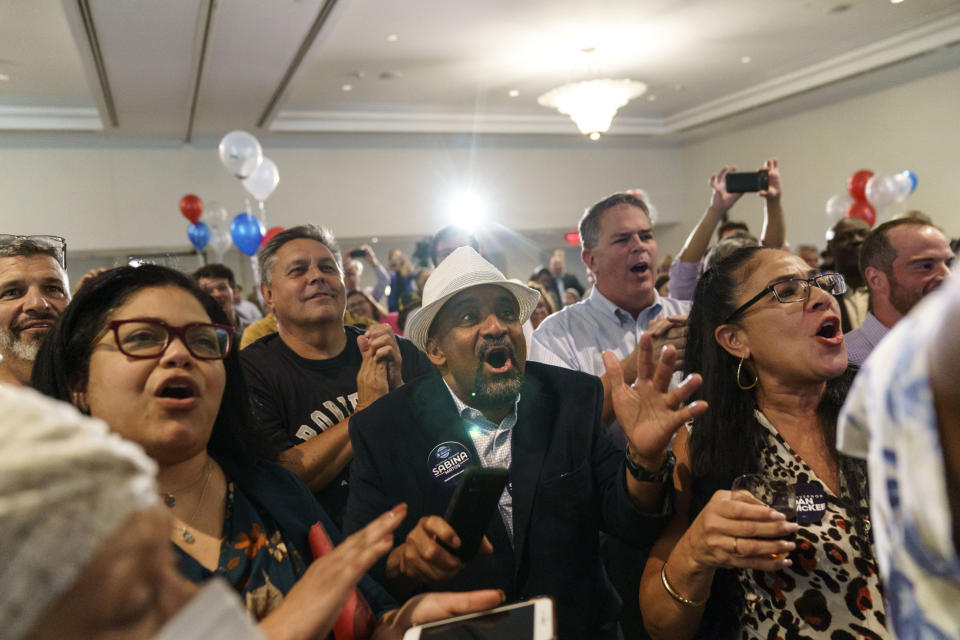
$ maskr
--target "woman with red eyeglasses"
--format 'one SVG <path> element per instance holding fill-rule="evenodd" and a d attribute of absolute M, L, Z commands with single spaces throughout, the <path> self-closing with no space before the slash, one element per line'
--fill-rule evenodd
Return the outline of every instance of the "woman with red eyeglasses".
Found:
<path fill-rule="evenodd" d="M 93 278 L 80 290 L 42 346 L 31 380 L 36 388 L 106 422 L 114 432 L 139 444 L 159 465 L 157 483 L 161 499 L 174 517 L 170 537 L 178 556 L 180 570 L 190 581 L 201 582 L 213 576 L 223 576 L 239 593 L 267 636 L 321 638 L 337 624 L 352 627 L 348 637 L 399 637 L 410 624 L 495 605 L 503 598 L 498 590 L 465 594 L 430 594 L 397 610 L 389 596 L 363 572 L 393 545 L 390 533 L 371 537 L 361 531 L 352 554 L 329 554 L 342 566 L 331 568 L 326 556 L 314 563 L 308 536 L 313 525 L 321 523 L 320 536 L 335 545 L 341 540 L 334 524 L 299 479 L 271 461 L 276 456 L 269 442 L 257 434 L 249 415 L 249 401 L 234 347 L 234 334 L 218 304 L 181 273 L 159 266 L 112 269 Z M 394 529 L 406 515 L 404 504 L 384 515 Z M 352 602 L 350 616 L 339 616 L 347 598 Z"/>

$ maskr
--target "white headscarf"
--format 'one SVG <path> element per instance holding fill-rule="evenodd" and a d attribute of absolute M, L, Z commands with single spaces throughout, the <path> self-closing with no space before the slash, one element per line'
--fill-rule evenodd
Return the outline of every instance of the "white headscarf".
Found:
<path fill-rule="evenodd" d="M 159 503 L 155 481 L 157 466 L 139 446 L 110 433 L 105 422 L 81 415 L 73 406 L 50 399 L 30 389 L 0 385 L 0 626 L 5 637 L 17 640 L 33 627 L 39 614 L 70 586 L 101 545 L 131 514 Z"/>

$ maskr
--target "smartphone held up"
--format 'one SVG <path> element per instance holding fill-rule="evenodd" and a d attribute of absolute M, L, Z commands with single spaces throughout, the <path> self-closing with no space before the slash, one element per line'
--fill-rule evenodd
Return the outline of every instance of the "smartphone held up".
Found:
<path fill-rule="evenodd" d="M 727 173 L 725 177 L 725 188 L 728 193 L 740 193 L 766 191 L 769 187 L 769 173 L 766 169 L 755 172 Z"/>

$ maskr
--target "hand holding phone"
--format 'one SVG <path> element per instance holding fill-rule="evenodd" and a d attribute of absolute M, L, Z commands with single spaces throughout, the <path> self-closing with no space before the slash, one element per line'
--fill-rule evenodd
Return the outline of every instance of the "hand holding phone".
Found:
<path fill-rule="evenodd" d="M 765 191 L 769 186 L 769 173 L 766 169 L 755 172 L 733 173 L 726 173 L 726 191 L 729 193 L 739 193 Z"/>
<path fill-rule="evenodd" d="M 553 600 L 545 596 L 524 602 L 503 606 L 489 611 L 471 614 L 411 627 L 404 635 L 403 640 L 552 640 L 557 637 Z"/>
<path fill-rule="evenodd" d="M 366 258 L 367 254 L 365 250 L 361 248 L 356 248 L 358 249 L 353 249 L 349 251 L 348 256 L 355 259 L 361 259 Z"/>
<path fill-rule="evenodd" d="M 451 553 L 465 562 L 472 560 L 475 556 L 491 519 L 496 514 L 498 503 L 509 477 L 509 472 L 506 468 L 483 467 L 470 467 L 464 473 L 448 505 L 444 518 L 453 528 L 462 543 L 458 548 L 450 549 Z"/>

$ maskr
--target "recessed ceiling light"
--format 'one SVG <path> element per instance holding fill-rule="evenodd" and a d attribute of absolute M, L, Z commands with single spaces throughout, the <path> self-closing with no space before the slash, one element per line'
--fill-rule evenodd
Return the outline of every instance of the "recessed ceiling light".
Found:
<path fill-rule="evenodd" d="M 352 91 L 353 88 L 351 84 L 345 84 L 341 86 L 342 91 L 347 92 Z"/>
<path fill-rule="evenodd" d="M 390 42 L 395 42 L 399 39 L 397 34 L 390 34 L 386 36 L 386 40 Z"/>
<path fill-rule="evenodd" d="M 892 4 L 898 4 L 903 2 L 905 0 L 890 0 Z"/>
<path fill-rule="evenodd" d="M 509 91 L 508 94 L 510 97 L 515 97 L 519 96 L 519 91 L 515 89 L 513 89 Z"/>
<path fill-rule="evenodd" d="M 650 95 L 648 95 L 647 100 L 649 102 L 653 102 L 657 100 L 657 96 L 652 94 Z"/>
<path fill-rule="evenodd" d="M 0 73 L 0 81 L 7 81 L 11 78 L 10 77 L 8 74 L 4 73 Z"/>
<path fill-rule="evenodd" d="M 750 56 L 742 56 L 740 60 L 742 64 L 747 64 L 751 62 L 751 60 L 752 60 Z"/>

